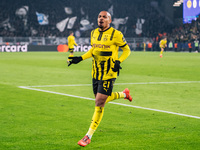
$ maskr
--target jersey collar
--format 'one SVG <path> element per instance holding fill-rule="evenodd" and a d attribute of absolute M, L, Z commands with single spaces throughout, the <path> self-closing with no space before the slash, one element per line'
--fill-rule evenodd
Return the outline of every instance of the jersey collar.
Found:
<path fill-rule="evenodd" d="M 104 32 L 110 29 L 112 27 L 107 28 L 106 30 L 102 31 L 97 30 L 100 32 Z"/>

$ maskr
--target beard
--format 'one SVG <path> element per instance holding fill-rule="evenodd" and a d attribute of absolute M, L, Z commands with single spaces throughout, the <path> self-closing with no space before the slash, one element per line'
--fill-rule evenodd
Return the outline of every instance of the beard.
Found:
<path fill-rule="evenodd" d="M 104 28 L 103 25 L 98 25 L 99 28 L 102 29 Z"/>

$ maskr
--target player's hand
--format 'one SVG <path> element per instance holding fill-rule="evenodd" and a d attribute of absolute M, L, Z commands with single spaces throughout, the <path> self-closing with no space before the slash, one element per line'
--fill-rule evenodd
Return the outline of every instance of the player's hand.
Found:
<path fill-rule="evenodd" d="M 112 68 L 113 72 L 118 72 L 118 76 L 119 74 L 120 69 L 122 69 L 122 67 L 120 65 L 121 62 L 118 60 L 116 60 L 115 63 L 114 68 Z"/>
<path fill-rule="evenodd" d="M 70 60 L 68 66 L 70 66 L 72 64 L 76 64 L 83 60 L 81 56 L 77 56 L 79 57 L 76 56 L 74 57 L 68 57 Z"/>

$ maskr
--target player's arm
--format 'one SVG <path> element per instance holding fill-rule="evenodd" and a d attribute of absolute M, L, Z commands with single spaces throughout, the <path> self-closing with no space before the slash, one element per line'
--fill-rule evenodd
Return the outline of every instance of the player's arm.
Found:
<path fill-rule="evenodd" d="M 69 57 L 69 59 L 71 59 L 68 65 L 69 66 L 72 64 L 76 64 L 82 61 L 83 60 L 87 59 L 91 57 L 92 57 L 93 46 L 90 50 L 81 56 Z"/>
<path fill-rule="evenodd" d="M 131 51 L 129 46 L 128 45 L 127 43 L 125 46 L 120 47 L 123 51 L 122 55 L 120 56 L 119 61 L 122 62 L 130 55 Z"/>
<path fill-rule="evenodd" d="M 68 38 L 68 45 L 70 45 L 70 40 L 71 40 L 69 36 Z"/>
<path fill-rule="evenodd" d="M 123 53 L 122 54 L 119 58 L 118 61 L 119 59 L 120 63 L 124 61 L 130 54 L 131 52 L 130 48 L 127 43 L 124 37 L 123 36 L 123 35 L 120 31 L 118 34 L 117 32 L 116 42 L 115 42 L 117 46 L 118 46 L 122 49 Z"/>
<path fill-rule="evenodd" d="M 70 66 L 72 64 L 76 64 L 83 60 L 87 59 L 92 57 L 92 53 L 94 48 L 92 47 L 90 50 L 81 56 L 75 57 L 69 57 L 69 59 L 71 59 L 70 63 L 67 65 Z M 91 33 L 91 37 L 92 35 L 93 30 Z M 92 44 L 92 39 L 91 41 L 91 46 Z"/>
<path fill-rule="evenodd" d="M 75 39 L 72 41 L 74 41 L 73 44 L 77 46 L 78 45 L 75 41 Z"/>
<path fill-rule="evenodd" d="M 118 72 L 118 76 L 119 74 L 119 70 L 122 69 L 120 65 L 120 63 L 124 61 L 130 54 L 131 52 L 129 47 L 124 37 L 123 38 L 123 34 L 120 32 L 116 34 L 116 42 L 115 40 L 116 45 L 120 47 L 123 51 L 122 55 L 120 56 L 118 60 L 115 60 L 115 63 L 114 68 L 111 69 L 115 72 Z"/>
<path fill-rule="evenodd" d="M 87 52 L 81 56 L 83 60 L 87 59 L 92 57 L 92 55 L 94 48 L 92 46 L 91 49 Z M 94 31 L 93 29 L 91 32 L 91 37 L 90 35 L 91 40 L 91 44 L 90 42 L 91 46 L 93 45 L 93 40 L 92 39 L 94 38 L 92 38 Z"/>
<path fill-rule="evenodd" d="M 159 47 L 163 49 L 165 46 L 165 44 L 163 40 L 161 40 L 159 44 L 161 46 Z"/>
<path fill-rule="evenodd" d="M 90 50 L 81 56 L 83 60 L 87 59 L 92 57 L 92 53 L 94 48 L 92 47 Z"/>

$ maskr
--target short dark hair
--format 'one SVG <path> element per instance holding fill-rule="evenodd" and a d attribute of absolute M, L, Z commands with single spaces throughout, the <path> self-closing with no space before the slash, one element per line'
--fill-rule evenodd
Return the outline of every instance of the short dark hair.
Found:
<path fill-rule="evenodd" d="M 168 38 L 166 37 L 168 36 L 163 36 L 163 38 L 162 39 Z"/>
<path fill-rule="evenodd" d="M 69 35 L 73 33 L 73 31 L 69 31 Z"/>

